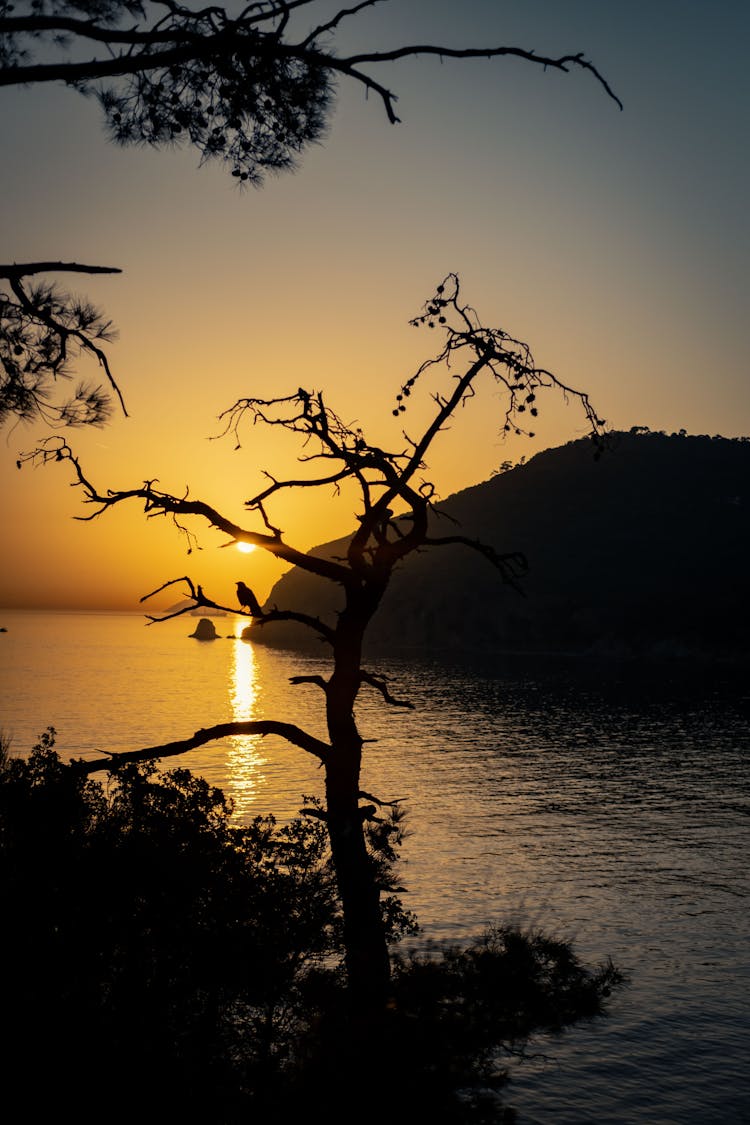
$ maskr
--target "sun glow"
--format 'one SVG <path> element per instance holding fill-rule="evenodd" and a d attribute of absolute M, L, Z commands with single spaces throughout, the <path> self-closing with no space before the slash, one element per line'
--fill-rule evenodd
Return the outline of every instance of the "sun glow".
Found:
<path fill-rule="evenodd" d="M 239 541 L 235 544 L 238 550 L 243 553 L 251 553 L 256 549 L 255 545 L 245 542 Z"/>
<path fill-rule="evenodd" d="M 258 787 L 263 781 L 266 758 L 261 751 L 262 740 L 260 736 L 239 736 L 229 739 L 228 768 L 231 780 L 231 794 L 234 804 L 235 815 L 241 818 L 249 816 L 253 809 L 253 803 Z M 229 688 L 229 697 L 234 721 L 243 721 L 255 718 L 257 683 L 255 655 L 251 644 L 240 639 L 247 623 L 245 618 L 237 618 L 235 622 L 235 643 Z"/>

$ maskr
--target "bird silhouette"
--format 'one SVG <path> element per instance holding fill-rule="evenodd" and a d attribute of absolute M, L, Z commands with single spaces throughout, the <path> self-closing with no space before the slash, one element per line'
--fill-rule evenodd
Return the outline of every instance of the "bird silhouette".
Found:
<path fill-rule="evenodd" d="M 249 609 L 252 616 L 261 616 L 262 611 L 256 597 L 243 581 L 237 581 L 236 585 L 237 589 L 237 598 L 240 604 Z"/>

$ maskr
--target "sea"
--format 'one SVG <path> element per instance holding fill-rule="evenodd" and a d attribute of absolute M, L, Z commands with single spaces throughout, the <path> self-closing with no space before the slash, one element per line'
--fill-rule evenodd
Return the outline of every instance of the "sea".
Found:
<path fill-rule="evenodd" d="M 591 964 L 613 959 L 628 983 L 613 994 L 607 1015 L 558 1035 L 535 1037 L 522 1060 L 511 1058 L 505 1099 L 523 1125 L 750 1125 L 750 810 L 748 774 L 750 687 L 746 669 L 731 665 L 530 656 L 469 658 L 452 654 L 448 637 L 444 653 L 377 661 L 372 669 L 389 675 L 392 694 L 412 701 L 413 711 L 388 707 L 378 693 L 366 688 L 356 715 L 365 739 L 363 788 L 383 800 L 401 800 L 408 814 L 402 873 L 406 904 L 420 918 L 422 942 L 466 943 L 492 924 L 514 924 L 571 940 L 580 957 Z M 325 653 L 301 655 L 243 641 L 241 617 L 214 617 L 218 639 L 203 642 L 191 637 L 197 619 L 186 616 L 152 626 L 136 614 L 3 612 L 0 622 L 0 727 L 15 754 L 25 755 L 50 725 L 62 758 L 89 758 L 171 742 L 217 722 L 263 718 L 287 719 L 324 738 L 321 691 L 314 685 L 291 685 L 290 677 L 326 673 Z M 188 767 L 225 791 L 239 823 L 270 812 L 283 822 L 296 814 L 306 795 L 321 795 L 323 781 L 317 760 L 275 738 L 228 738 L 162 764 Z"/>

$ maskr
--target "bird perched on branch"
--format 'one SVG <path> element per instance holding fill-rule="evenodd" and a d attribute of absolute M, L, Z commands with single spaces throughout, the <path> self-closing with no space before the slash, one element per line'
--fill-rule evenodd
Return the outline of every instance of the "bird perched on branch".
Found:
<path fill-rule="evenodd" d="M 248 608 L 252 616 L 262 616 L 261 608 L 254 594 L 244 582 L 239 581 L 236 583 L 237 591 L 237 598 L 241 606 Z"/>

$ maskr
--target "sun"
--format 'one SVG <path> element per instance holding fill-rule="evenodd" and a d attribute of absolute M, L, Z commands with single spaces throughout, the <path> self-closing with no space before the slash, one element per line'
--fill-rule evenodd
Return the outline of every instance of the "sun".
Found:
<path fill-rule="evenodd" d="M 243 553 L 251 553 L 256 549 L 255 545 L 245 542 L 237 542 L 236 546 L 239 551 Z"/>

